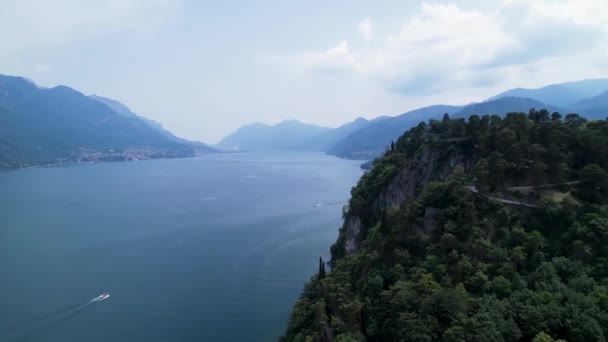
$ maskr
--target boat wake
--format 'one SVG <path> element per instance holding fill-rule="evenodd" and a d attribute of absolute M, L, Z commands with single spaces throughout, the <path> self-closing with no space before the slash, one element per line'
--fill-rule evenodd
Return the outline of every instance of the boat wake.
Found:
<path fill-rule="evenodd" d="M 0 340 L 15 341 L 22 341 L 37 340 L 38 335 L 39 336 L 49 329 L 74 318 L 86 308 L 95 303 L 108 299 L 111 296 L 107 293 L 103 293 L 85 303 L 77 304 L 64 307 L 42 315 L 36 316 L 15 324 L 9 327 L 11 334 L 4 336 L 0 334 Z"/>
<path fill-rule="evenodd" d="M 313 205 L 313 207 L 318 208 L 318 207 L 327 206 L 344 205 L 345 205 L 345 202 L 331 202 L 323 203 L 319 202 L 319 203 Z"/>

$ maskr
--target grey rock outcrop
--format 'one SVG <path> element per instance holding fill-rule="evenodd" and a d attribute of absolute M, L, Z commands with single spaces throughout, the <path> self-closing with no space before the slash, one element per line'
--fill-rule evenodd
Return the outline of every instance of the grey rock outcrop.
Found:
<path fill-rule="evenodd" d="M 383 189 L 373 203 L 372 210 L 377 213 L 386 210 L 394 209 L 399 207 L 415 198 L 424 187 L 431 181 L 448 181 L 456 167 L 462 166 L 465 172 L 473 168 L 459 149 L 426 146 L 420 150 L 412 161 L 405 165 L 398 173 L 385 189 Z M 346 213 L 342 232 L 345 239 L 344 251 L 347 256 L 357 250 L 359 242 L 359 235 L 364 228 L 362 221 L 359 217 L 350 213 Z"/>

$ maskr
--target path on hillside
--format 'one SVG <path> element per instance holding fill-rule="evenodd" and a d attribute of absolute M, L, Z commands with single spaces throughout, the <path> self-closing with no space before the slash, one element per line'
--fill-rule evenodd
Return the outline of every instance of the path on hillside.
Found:
<path fill-rule="evenodd" d="M 523 191 L 537 189 L 549 188 L 564 185 L 572 185 L 580 183 L 580 181 L 570 181 L 572 182 L 568 182 L 553 184 L 536 185 L 526 186 L 508 187 L 504 188 L 511 191 Z"/>
<path fill-rule="evenodd" d="M 524 202 L 511 200 L 506 199 L 487 195 L 483 193 L 480 192 L 476 187 L 477 186 L 466 186 L 464 187 L 473 193 L 481 196 L 487 199 L 496 201 L 504 204 L 511 205 L 515 205 L 527 207 L 532 208 L 539 208 L 539 206 L 530 204 Z"/>

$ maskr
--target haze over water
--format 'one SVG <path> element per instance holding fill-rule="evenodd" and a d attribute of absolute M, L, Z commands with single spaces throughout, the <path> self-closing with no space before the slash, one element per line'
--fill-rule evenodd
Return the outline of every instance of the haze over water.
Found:
<path fill-rule="evenodd" d="M 344 160 L 315 153 L 253 153 L 249 154 L 211 155 L 200 158 L 26 169 L 0 174 L 0 292 L 3 298 L 0 307 L 0 339 L 43 341 L 273 341 L 284 331 L 291 308 L 304 283 L 316 270 L 318 255 L 326 256 L 341 223 L 341 210 L 360 175 L 359 162 Z M 111 293 L 110 299 L 73 310 L 104 292 Z"/>

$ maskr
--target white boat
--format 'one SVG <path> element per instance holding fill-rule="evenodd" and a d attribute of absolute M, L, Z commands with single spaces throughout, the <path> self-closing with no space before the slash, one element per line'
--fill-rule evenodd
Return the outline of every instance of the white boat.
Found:
<path fill-rule="evenodd" d="M 110 294 L 108 293 L 104 293 L 95 298 L 95 301 L 102 301 L 110 297 Z"/>

